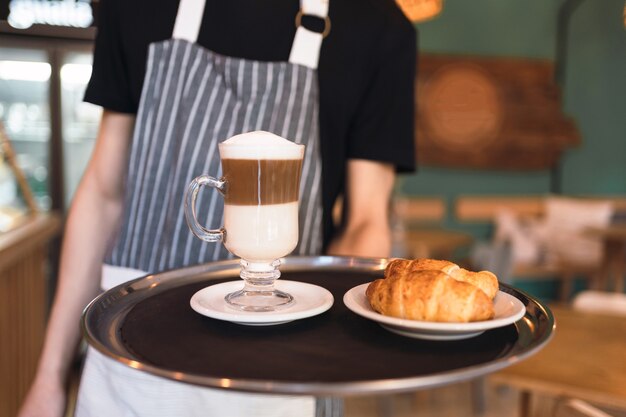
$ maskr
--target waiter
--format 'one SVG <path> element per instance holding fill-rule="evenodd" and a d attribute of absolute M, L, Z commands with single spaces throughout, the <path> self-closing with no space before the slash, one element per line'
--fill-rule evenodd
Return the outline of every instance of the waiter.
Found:
<path fill-rule="evenodd" d="M 237 134 L 262 129 L 306 145 L 300 205 L 301 241 L 294 254 L 311 255 L 323 254 L 384 257 L 390 254 L 388 204 L 396 172 L 414 169 L 413 126 L 413 86 L 416 49 L 415 31 L 392 0 L 293 0 L 102 0 L 92 76 L 84 100 L 104 107 L 95 149 L 70 209 L 62 252 L 59 284 L 38 372 L 20 416 L 62 416 L 65 405 L 64 380 L 80 336 L 78 322 L 83 307 L 100 291 L 145 274 L 226 258 L 228 254 L 221 245 L 208 245 L 193 237 L 184 222 L 183 202 L 185 186 L 199 173 L 220 177 L 217 143 Z M 324 416 L 341 415 L 340 403 L 302 396 L 270 396 L 224 392 L 170 381 L 128 368 L 90 350 L 83 370 L 76 416 Z M 197 212 L 211 214 L 205 224 L 212 228 L 222 224 L 220 204 L 207 192 Z M 332 207 L 339 194 L 345 195 L 344 222 L 338 227 L 332 223 Z"/>

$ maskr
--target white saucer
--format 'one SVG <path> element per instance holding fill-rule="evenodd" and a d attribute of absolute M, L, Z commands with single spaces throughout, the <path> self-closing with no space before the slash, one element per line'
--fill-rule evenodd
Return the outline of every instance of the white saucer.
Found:
<path fill-rule="evenodd" d="M 276 311 L 266 312 L 249 312 L 237 310 L 227 305 L 224 297 L 228 294 L 243 288 L 244 282 L 240 280 L 226 282 L 209 286 L 195 293 L 190 300 L 191 307 L 197 312 L 208 317 L 240 324 L 258 326 L 275 325 L 313 316 L 320 314 L 328 310 L 333 304 L 334 299 L 331 293 L 324 288 L 312 284 L 278 279 L 275 285 L 276 289 L 289 293 L 294 297 L 294 303 L 290 306 Z"/>
<path fill-rule="evenodd" d="M 476 336 L 490 329 L 506 326 L 519 320 L 525 315 L 526 309 L 523 303 L 515 297 L 499 290 L 494 300 L 495 317 L 489 320 L 465 323 L 436 322 L 402 319 L 383 315 L 373 310 L 366 297 L 365 292 L 369 282 L 355 287 L 346 292 L 343 299 L 346 306 L 355 313 L 363 317 L 376 321 L 384 328 L 394 333 L 413 338 L 433 340 L 459 340 Z"/>

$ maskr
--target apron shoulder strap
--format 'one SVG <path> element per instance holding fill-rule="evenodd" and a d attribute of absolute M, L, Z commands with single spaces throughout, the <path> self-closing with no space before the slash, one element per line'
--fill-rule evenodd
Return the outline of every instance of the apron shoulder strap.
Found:
<path fill-rule="evenodd" d="M 290 63 L 303 65 L 313 69 L 317 69 L 322 42 L 323 38 L 330 32 L 330 20 L 328 16 L 329 0 L 301 0 L 301 8 L 296 18 L 296 24 L 297 28 L 289 59 Z M 303 15 L 312 15 L 320 18 L 325 21 L 325 26 L 323 34 L 311 31 L 303 27 L 300 22 Z"/>
<path fill-rule="evenodd" d="M 204 12 L 205 0 L 180 0 L 179 6 L 173 31 L 172 38 L 177 39 L 183 39 L 193 43 L 197 41 L 198 36 Z"/>
<path fill-rule="evenodd" d="M 319 56 L 323 38 L 327 35 L 330 29 L 330 21 L 328 17 L 329 0 L 301 0 L 301 9 L 296 17 L 297 30 L 292 47 L 289 59 L 290 63 L 303 65 L 315 69 L 318 67 Z M 205 0 L 180 0 L 172 36 L 175 39 L 183 39 L 195 43 L 197 40 L 204 12 Z M 325 20 L 325 28 L 323 33 L 314 32 L 307 29 L 300 25 L 300 20 L 303 15 L 313 15 Z"/>

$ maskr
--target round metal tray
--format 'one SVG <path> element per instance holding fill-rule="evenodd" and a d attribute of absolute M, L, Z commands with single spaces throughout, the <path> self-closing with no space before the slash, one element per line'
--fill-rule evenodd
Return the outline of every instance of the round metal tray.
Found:
<path fill-rule="evenodd" d="M 237 261 L 226 261 L 185 268 L 146 276 L 115 287 L 94 299 L 85 309 L 82 320 L 83 329 L 89 343 L 106 356 L 129 366 L 158 376 L 203 386 L 249 392 L 346 396 L 351 395 L 393 393 L 439 386 L 485 375 L 516 363 L 536 352 L 551 339 L 555 319 L 548 308 L 528 295 L 507 285 L 501 285 L 501 290 L 518 297 L 526 307 L 526 315 L 513 325 L 488 331 L 474 338 L 458 341 L 430 341 L 407 338 L 389 332 L 373 322 L 354 314 L 343 305 L 342 298 L 346 290 L 381 276 L 387 260 L 334 257 L 292 257 L 286 259 L 281 268 L 284 279 L 308 282 L 323 286 L 333 293 L 335 300 L 333 307 L 322 315 L 276 326 L 249 327 L 207 318 L 193 311 L 188 304 L 191 295 L 205 286 L 238 278 L 239 266 Z"/>

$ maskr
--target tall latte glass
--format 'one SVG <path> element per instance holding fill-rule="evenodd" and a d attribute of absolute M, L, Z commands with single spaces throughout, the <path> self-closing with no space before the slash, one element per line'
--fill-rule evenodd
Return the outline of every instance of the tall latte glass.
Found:
<path fill-rule="evenodd" d="M 287 306 L 293 302 L 292 296 L 275 288 L 274 283 L 280 276 L 280 259 L 293 251 L 298 242 L 298 210 L 299 188 L 304 150 L 304 145 L 299 145 L 270 133 L 257 131 L 235 136 L 219 144 L 223 177 L 218 179 L 203 175 L 196 178 L 189 185 L 185 199 L 185 213 L 188 225 L 196 236 L 208 242 L 223 242 L 228 251 L 241 259 L 241 277 L 245 282 L 242 290 L 226 295 L 225 299 L 230 306 L 247 311 L 273 311 Z M 215 187 L 224 197 L 224 228 L 215 230 L 208 230 L 197 221 L 196 200 L 201 186 Z"/>

